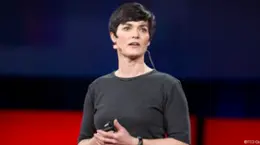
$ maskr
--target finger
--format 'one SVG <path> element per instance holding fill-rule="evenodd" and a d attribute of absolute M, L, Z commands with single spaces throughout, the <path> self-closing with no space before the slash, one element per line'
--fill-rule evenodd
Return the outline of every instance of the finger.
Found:
<path fill-rule="evenodd" d="M 106 132 L 102 130 L 98 130 L 96 131 L 104 137 L 107 138 L 113 138 L 113 132 L 112 131 L 108 132 Z"/>
<path fill-rule="evenodd" d="M 114 120 L 114 125 L 117 130 L 121 130 L 125 128 L 119 123 L 117 119 Z"/>
<path fill-rule="evenodd" d="M 105 144 L 105 145 L 108 144 L 117 144 L 117 140 L 110 138 L 105 138 L 104 136 L 104 140 L 103 140 Z"/>
<path fill-rule="evenodd" d="M 105 145 L 108 144 L 115 144 L 118 142 L 116 140 L 112 138 L 108 138 L 101 135 L 101 134 L 98 133 L 94 135 L 99 141 L 102 145 L 103 142 Z"/>
<path fill-rule="evenodd" d="M 96 141 L 98 144 L 99 145 L 104 145 L 104 141 L 103 143 L 102 138 L 100 135 L 96 134 L 94 134 L 94 137 Z"/>

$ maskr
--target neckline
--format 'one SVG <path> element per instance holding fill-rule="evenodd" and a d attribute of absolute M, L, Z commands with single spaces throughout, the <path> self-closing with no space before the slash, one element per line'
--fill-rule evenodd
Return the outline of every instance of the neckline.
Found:
<path fill-rule="evenodd" d="M 126 81 L 133 80 L 135 79 L 144 77 L 149 75 L 157 71 L 154 69 L 153 69 L 150 71 L 137 76 L 131 77 L 120 77 L 115 75 L 115 72 L 117 71 L 113 71 L 112 74 L 112 76 L 120 80 Z"/>

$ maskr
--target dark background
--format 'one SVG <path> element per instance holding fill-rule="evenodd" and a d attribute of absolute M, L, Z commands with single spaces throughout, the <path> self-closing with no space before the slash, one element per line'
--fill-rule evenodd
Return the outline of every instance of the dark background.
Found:
<path fill-rule="evenodd" d="M 117 68 L 117 57 L 110 40 L 108 30 L 108 22 L 110 14 L 121 4 L 130 1 L 122 0 L 115 0 L 105 1 L 97 0 L 93 1 L 75 0 L 40 0 L 36 1 L 28 0 L 11 0 L 0 2 L 0 105 L 1 110 L 17 109 L 48 110 L 72 110 L 81 111 L 88 84 L 98 77 L 111 72 Z M 226 118 L 260 118 L 260 99 L 259 95 L 260 81 L 260 61 L 259 57 L 260 39 L 259 33 L 260 19 L 260 1 L 254 0 L 199 0 L 195 1 L 181 0 L 147 1 L 148 0 L 136 1 L 141 2 L 155 14 L 157 21 L 157 29 L 150 48 L 153 60 L 157 69 L 170 74 L 181 80 L 188 100 L 191 114 L 199 118 L 199 131 L 202 132 L 201 125 L 206 117 Z M 147 63 L 150 64 L 147 58 Z"/>

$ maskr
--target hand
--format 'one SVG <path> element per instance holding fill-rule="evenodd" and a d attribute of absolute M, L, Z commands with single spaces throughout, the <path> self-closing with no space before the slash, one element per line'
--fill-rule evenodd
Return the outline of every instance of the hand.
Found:
<path fill-rule="evenodd" d="M 103 134 L 99 133 L 101 131 L 96 131 L 98 132 L 94 134 L 94 138 L 96 142 L 97 145 L 116 145 L 113 143 L 117 142 L 110 136 L 113 136 L 113 131 L 106 132 L 102 131 L 103 132 L 105 132 Z"/>
<path fill-rule="evenodd" d="M 99 145 L 137 145 L 139 140 L 131 136 L 125 128 L 116 120 L 114 120 L 114 125 L 117 131 L 118 132 L 106 132 L 101 130 L 97 130 L 97 134 L 95 134 L 95 138 L 97 138 Z"/>

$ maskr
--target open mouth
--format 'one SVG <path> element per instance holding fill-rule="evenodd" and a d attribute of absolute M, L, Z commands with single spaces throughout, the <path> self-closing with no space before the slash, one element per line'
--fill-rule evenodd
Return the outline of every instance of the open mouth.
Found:
<path fill-rule="evenodd" d="M 140 46 L 140 43 L 136 42 L 133 42 L 128 44 L 131 46 Z"/>

